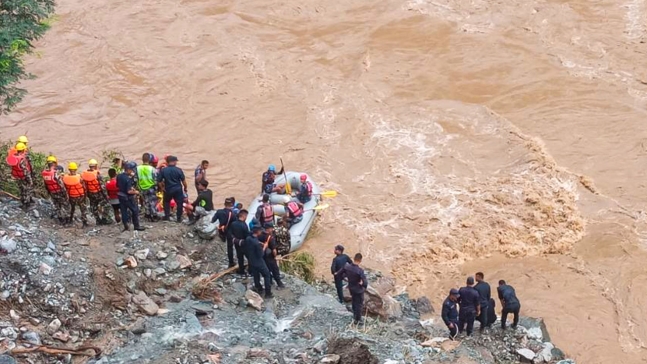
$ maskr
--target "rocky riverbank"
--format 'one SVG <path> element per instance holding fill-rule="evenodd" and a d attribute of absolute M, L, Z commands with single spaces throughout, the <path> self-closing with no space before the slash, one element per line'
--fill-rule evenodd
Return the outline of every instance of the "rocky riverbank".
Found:
<path fill-rule="evenodd" d="M 144 233 L 122 232 L 115 226 L 88 228 L 59 228 L 49 217 L 51 212 L 48 202 L 40 201 L 33 210 L 24 213 L 13 200 L 0 200 L 0 307 L 0 363 L 184 363 L 338 363 L 342 364 L 389 363 L 571 363 L 552 343 L 541 320 L 524 318 L 517 331 L 494 328 L 488 334 L 452 341 L 445 339 L 446 331 L 431 303 L 424 298 L 412 300 L 406 294 L 394 295 L 394 280 L 375 272 L 370 275 L 371 287 L 367 295 L 367 310 L 371 316 L 360 326 L 351 325 L 351 313 L 334 299 L 333 288 L 325 283 L 310 285 L 295 277 L 285 275 L 286 289 L 275 292 L 275 299 L 265 300 L 249 289 L 249 279 L 227 274 L 208 284 L 199 284 L 206 276 L 227 269 L 224 243 L 202 239 L 188 226 L 171 223 L 153 224 Z"/>

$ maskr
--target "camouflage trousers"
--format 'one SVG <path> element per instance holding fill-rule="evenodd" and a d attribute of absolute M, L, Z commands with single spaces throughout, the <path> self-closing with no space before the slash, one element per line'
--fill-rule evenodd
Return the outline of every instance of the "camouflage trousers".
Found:
<path fill-rule="evenodd" d="M 106 198 L 103 193 L 88 193 L 88 198 L 90 205 L 90 209 L 93 216 L 94 216 L 97 223 L 108 223 L 112 221 L 112 218 L 110 214 L 111 208 Z"/>
<path fill-rule="evenodd" d="M 78 206 L 81 214 L 81 219 L 85 225 L 86 223 L 87 225 L 87 206 L 85 196 L 80 196 L 82 197 L 70 197 L 69 200 L 70 207 L 70 211 L 69 220 L 73 220 L 75 210 L 76 206 Z"/>
<path fill-rule="evenodd" d="M 142 197 L 144 202 L 143 206 L 144 214 L 151 217 L 157 216 L 157 209 L 158 199 L 156 193 L 156 188 L 150 188 L 152 189 L 145 190 L 141 192 Z"/>
<path fill-rule="evenodd" d="M 31 203 L 33 200 L 33 186 L 28 179 L 19 179 L 15 182 L 17 182 L 19 188 L 20 196 L 21 203 L 24 205 Z"/>
<path fill-rule="evenodd" d="M 67 194 L 63 191 L 60 192 L 49 194 L 54 208 L 54 212 L 55 212 L 59 220 L 64 221 L 67 217 L 70 210 L 69 202 L 67 196 Z"/>

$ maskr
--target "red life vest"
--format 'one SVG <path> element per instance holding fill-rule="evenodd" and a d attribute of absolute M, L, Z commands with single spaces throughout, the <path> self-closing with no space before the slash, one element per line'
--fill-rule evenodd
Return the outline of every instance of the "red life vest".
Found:
<path fill-rule="evenodd" d="M 52 168 L 50 169 L 43 170 L 42 175 L 47 191 L 52 194 L 58 193 L 62 191 L 62 189 L 60 185 L 56 179 L 56 169 Z"/>
<path fill-rule="evenodd" d="M 307 197 L 310 197 L 312 194 L 312 184 L 308 181 L 307 181 L 303 184 L 307 187 L 306 188 Z"/>
<path fill-rule="evenodd" d="M 275 221 L 274 220 L 273 211 L 272 206 L 268 203 L 262 205 L 263 219 L 263 223 L 267 223 Z"/>
<path fill-rule="evenodd" d="M 26 178 L 21 165 L 22 161 L 25 160 L 26 154 L 14 154 L 13 157 L 15 161 L 15 163 L 14 164 L 10 164 L 12 168 L 11 174 L 13 178 L 22 180 Z M 30 163 L 26 160 L 26 168 L 28 172 L 31 172 L 31 167 Z"/>
<path fill-rule="evenodd" d="M 297 218 L 295 217 L 300 217 L 303 213 L 303 212 L 297 203 L 293 201 L 289 201 L 287 205 L 287 208 L 292 217 Z"/>
<path fill-rule="evenodd" d="M 81 176 L 86 183 L 87 188 L 89 193 L 96 193 L 101 192 L 101 187 L 100 183 L 98 179 L 98 173 L 100 173 L 96 170 L 92 170 L 94 171 L 87 170 L 89 171 L 84 171 L 81 175 Z"/>
<path fill-rule="evenodd" d="M 106 182 L 106 189 L 108 196 L 109 199 L 118 199 L 118 192 L 119 190 L 117 186 L 116 179 L 117 178 L 112 178 L 110 181 Z"/>

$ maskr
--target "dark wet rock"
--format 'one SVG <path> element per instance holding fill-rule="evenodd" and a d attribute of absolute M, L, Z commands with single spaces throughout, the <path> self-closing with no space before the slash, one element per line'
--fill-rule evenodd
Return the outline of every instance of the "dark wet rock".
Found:
<path fill-rule="evenodd" d="M 423 296 L 415 300 L 415 304 L 417 311 L 421 314 L 425 314 L 434 313 L 435 311 L 430 301 L 427 297 Z"/>
<path fill-rule="evenodd" d="M 358 339 L 335 338 L 328 344 L 328 353 L 339 355 L 340 359 L 339 363 L 344 364 L 378 364 L 379 360 L 372 354 L 368 348 L 368 346 Z"/>
<path fill-rule="evenodd" d="M 0 364 L 16 364 L 16 360 L 12 357 L 7 355 L 0 355 Z"/>

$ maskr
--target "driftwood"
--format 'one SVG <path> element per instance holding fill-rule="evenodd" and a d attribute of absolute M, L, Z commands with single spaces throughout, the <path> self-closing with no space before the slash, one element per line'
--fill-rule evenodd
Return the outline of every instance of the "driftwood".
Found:
<path fill-rule="evenodd" d="M 92 346 L 85 346 L 79 347 L 75 349 L 69 348 L 58 348 L 46 346 L 37 346 L 30 348 L 16 348 L 10 351 L 11 354 L 20 354 L 38 352 L 54 355 L 64 354 L 79 355 L 99 357 L 103 351 L 100 348 Z M 90 354 L 86 351 L 93 350 L 95 354 Z"/>
<path fill-rule="evenodd" d="M 231 267 L 223 271 L 215 273 L 205 278 L 198 282 L 199 285 L 202 285 L 207 284 L 235 271 L 239 268 L 238 267 L 237 265 L 233 267 Z"/>
<path fill-rule="evenodd" d="M 0 194 L 5 195 L 16 200 L 20 200 L 20 198 L 12 194 L 5 191 L 1 191 L 0 189 Z"/>

